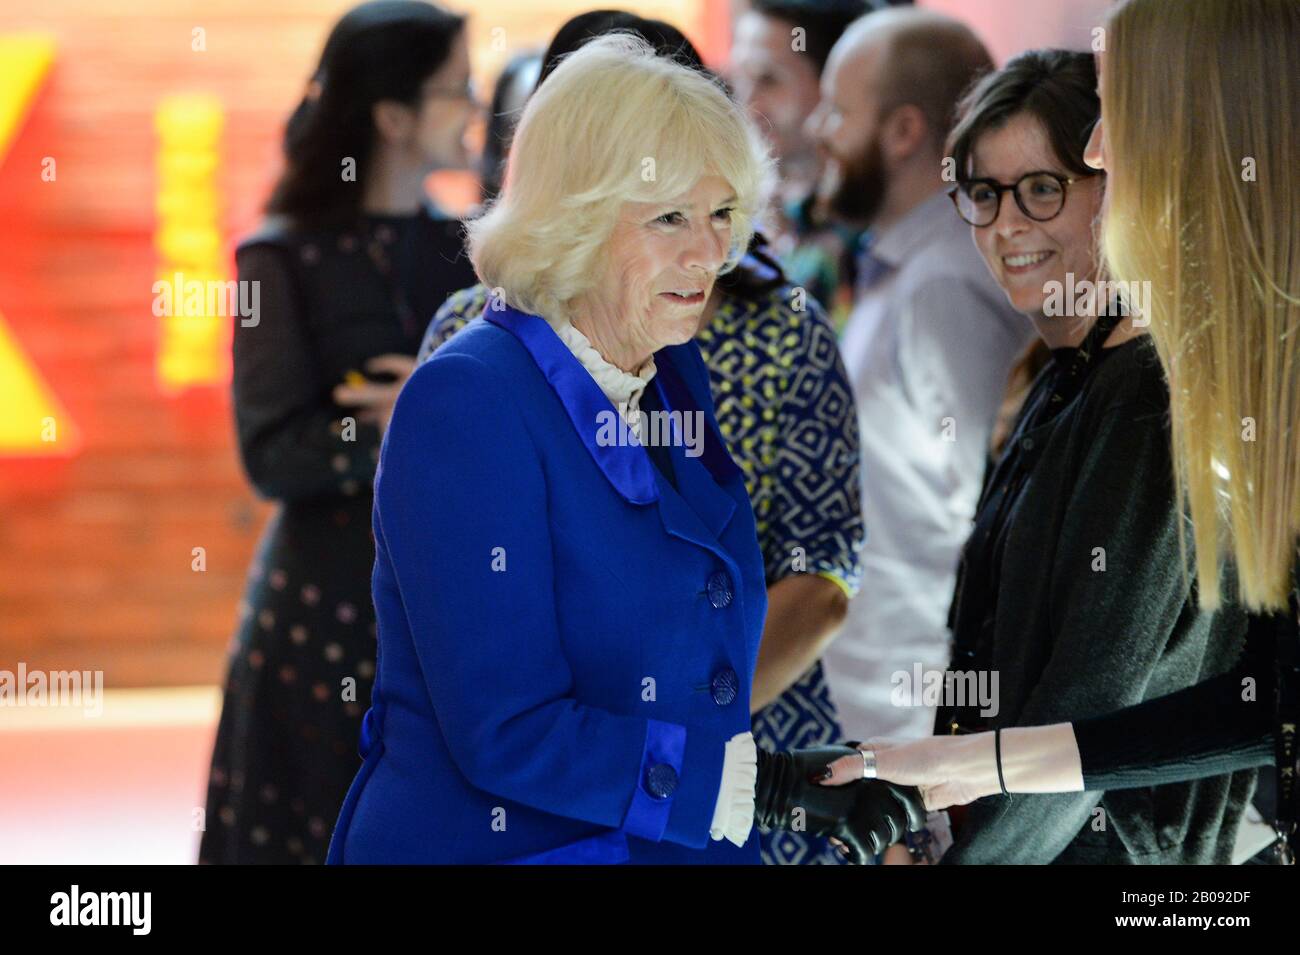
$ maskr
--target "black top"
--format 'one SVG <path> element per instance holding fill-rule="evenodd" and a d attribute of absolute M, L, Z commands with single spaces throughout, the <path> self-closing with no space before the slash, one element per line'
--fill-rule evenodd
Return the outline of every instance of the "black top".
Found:
<path fill-rule="evenodd" d="M 1203 614 L 1196 607 L 1180 553 L 1167 421 L 1168 397 L 1155 349 L 1144 335 L 1108 350 L 1099 347 L 1106 331 L 1100 328 L 1078 351 L 1062 348 L 1035 381 L 1004 455 L 990 472 L 971 537 L 964 550 L 951 617 L 954 637 L 953 671 L 985 673 L 997 712 L 980 715 L 978 707 L 940 707 L 935 731 L 946 734 L 952 721 L 967 729 L 1051 724 L 1104 714 L 1193 684 L 1230 668 L 1242 647 L 1246 623 L 1242 613 Z M 972 803 L 945 863 L 1141 862 L 1192 863 L 1229 861 L 1241 813 L 1254 789 L 1253 771 L 1182 784 L 1130 791 L 995 796 Z"/>
<path fill-rule="evenodd" d="M 1198 779 L 1221 773 L 1272 764 L 1277 767 L 1275 825 L 1285 835 L 1292 855 L 1300 853 L 1300 792 L 1296 726 L 1300 721 L 1300 589 L 1296 590 L 1290 612 L 1251 616 L 1245 646 L 1233 670 L 1178 692 L 1119 711 L 1073 722 L 1085 787 L 1115 789 L 1147 786 L 1156 783 Z M 1293 576 L 1300 583 L 1300 560 Z"/>
<path fill-rule="evenodd" d="M 297 230 L 283 217 L 273 217 L 237 247 L 236 258 L 240 280 L 259 282 L 261 320 L 251 327 L 237 322 L 234 335 L 234 406 L 242 460 L 253 484 L 264 497 L 286 500 L 357 495 L 367 496 L 375 473 L 380 436 L 378 427 L 356 420 L 355 433 L 343 431 L 340 420 L 357 414 L 334 403 L 330 392 L 350 371 L 365 374 L 364 361 L 387 352 L 414 356 L 427 321 L 450 293 L 475 278 L 463 249 L 460 224 L 428 206 L 412 215 L 366 215 L 356 229 L 343 232 Z"/>
<path fill-rule="evenodd" d="M 1177 692 L 1114 713 L 1073 721 L 1086 789 L 1120 789 L 1183 781 L 1273 763 L 1274 753 L 1273 721 L 1275 684 L 1273 647 L 1264 617 L 1252 619 L 1244 649 L 1232 671 Z M 1248 680 L 1254 683 L 1254 693 L 1247 692 Z"/>
<path fill-rule="evenodd" d="M 948 624 L 954 636 L 953 669 L 971 669 L 987 664 L 993 653 L 1001 576 L 1011 512 L 1017 508 L 1039 457 L 1035 450 L 1057 415 L 1069 407 L 1111 352 L 1101 346 L 1122 318 L 1114 313 L 1101 316 L 1079 346 L 1052 348 L 1050 360 L 1037 377 L 1017 416 L 1014 430 L 999 459 L 991 464 L 976 510 L 973 530 L 963 549 Z M 942 711 L 943 730 L 973 729 L 982 721 L 975 706 Z"/>

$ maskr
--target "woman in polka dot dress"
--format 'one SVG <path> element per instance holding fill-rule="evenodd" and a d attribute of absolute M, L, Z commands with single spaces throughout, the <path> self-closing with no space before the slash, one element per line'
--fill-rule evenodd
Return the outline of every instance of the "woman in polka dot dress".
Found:
<path fill-rule="evenodd" d="M 465 165 L 462 133 L 476 107 L 469 89 L 469 64 L 462 19 L 426 3 L 382 0 L 354 8 L 333 29 L 307 93 L 285 129 L 286 169 L 270 200 L 267 221 L 236 250 L 239 280 L 258 283 L 259 314 L 238 321 L 234 333 L 234 408 L 242 461 L 258 493 L 282 503 L 263 534 L 241 605 L 211 768 L 199 863 L 323 863 L 332 827 L 359 763 L 357 745 L 375 671 L 375 623 L 369 588 L 375 550 L 371 530 L 372 486 L 380 442 L 397 392 L 411 371 L 425 321 L 450 292 L 473 281 L 472 269 L 462 252 L 459 223 L 439 213 L 424 196 L 422 182 L 431 169 Z"/>

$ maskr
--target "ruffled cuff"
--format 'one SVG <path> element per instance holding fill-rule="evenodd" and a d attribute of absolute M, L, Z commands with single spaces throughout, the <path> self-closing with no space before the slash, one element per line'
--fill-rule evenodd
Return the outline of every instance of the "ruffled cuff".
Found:
<path fill-rule="evenodd" d="M 710 829 L 710 837 L 716 841 L 724 839 L 742 847 L 748 839 L 753 823 L 757 774 L 757 749 L 752 733 L 746 732 L 735 735 L 726 744 L 721 782 Z"/>

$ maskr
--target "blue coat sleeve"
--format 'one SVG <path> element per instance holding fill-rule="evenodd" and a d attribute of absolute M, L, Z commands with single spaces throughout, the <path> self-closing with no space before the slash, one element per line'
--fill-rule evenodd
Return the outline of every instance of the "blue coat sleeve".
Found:
<path fill-rule="evenodd" d="M 550 813 L 624 830 L 633 836 L 704 847 L 720 782 L 725 739 L 716 732 L 602 710 L 577 701 L 558 628 L 548 511 L 548 486 L 541 459 L 520 408 L 500 374 L 471 355 L 436 354 L 409 379 L 396 404 L 384 445 L 376 485 L 376 541 L 391 561 L 424 680 L 453 760 L 474 787 Z M 493 569 L 494 556 L 504 555 L 506 570 Z"/>

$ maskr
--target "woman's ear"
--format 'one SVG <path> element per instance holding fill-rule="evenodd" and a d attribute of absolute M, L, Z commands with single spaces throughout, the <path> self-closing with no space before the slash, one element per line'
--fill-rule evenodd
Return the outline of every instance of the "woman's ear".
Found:
<path fill-rule="evenodd" d="M 394 100 L 379 100 L 372 107 L 372 119 L 379 137 L 386 142 L 397 145 L 403 143 L 411 136 L 414 125 L 414 114 L 410 107 Z"/>
<path fill-rule="evenodd" d="M 1104 171 L 1106 167 L 1105 142 L 1103 121 L 1099 118 L 1094 125 L 1085 148 L 1084 157 L 1084 163 L 1095 170 Z"/>

